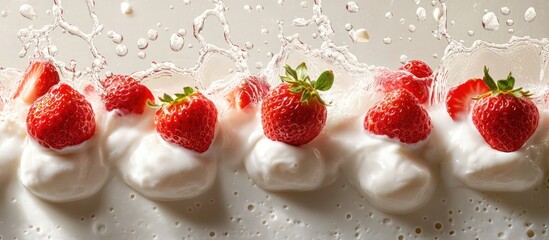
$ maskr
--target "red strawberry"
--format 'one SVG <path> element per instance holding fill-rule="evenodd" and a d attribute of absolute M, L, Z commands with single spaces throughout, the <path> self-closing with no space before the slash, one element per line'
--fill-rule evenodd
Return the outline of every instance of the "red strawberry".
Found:
<path fill-rule="evenodd" d="M 424 62 L 420 60 L 410 60 L 404 65 L 399 68 L 400 70 L 404 70 L 409 72 L 413 74 L 415 76 L 419 78 L 421 78 L 430 77 L 433 73 L 432 69 Z"/>
<path fill-rule="evenodd" d="M 59 84 L 52 88 L 43 96 L 35 101 L 31 106 L 28 113 L 26 121 L 28 134 L 39 142 L 44 147 L 56 149 L 62 149 L 69 146 L 77 145 L 91 138 L 95 133 L 96 126 L 94 113 L 91 104 L 86 100 L 84 96 L 66 84 Z"/>
<path fill-rule="evenodd" d="M 117 109 L 122 116 L 131 113 L 142 114 L 147 103 L 149 101 L 154 103 L 154 97 L 150 90 L 145 86 L 136 81 L 134 78 L 127 76 L 119 75 L 115 75 L 105 79 L 102 83 L 105 88 L 104 94 L 102 94 L 102 98 L 105 104 L 107 111 L 112 111 Z"/>
<path fill-rule="evenodd" d="M 446 107 L 447 111 L 453 120 L 455 121 L 462 120 L 470 112 L 473 101 L 473 97 L 474 98 L 487 92 L 491 90 L 488 87 L 483 81 L 482 79 L 470 79 L 465 82 L 461 84 L 450 89 L 447 95 L 446 100 Z"/>
<path fill-rule="evenodd" d="M 530 99 L 531 94 L 526 91 L 522 91 L 522 88 L 514 89 L 515 81 L 514 77 L 509 73 L 507 79 L 499 80 L 495 82 L 488 73 L 488 69 L 484 66 L 484 81 L 491 91 L 480 96 L 474 106 L 472 116 L 474 125 L 484 139 L 493 149 L 504 152 L 512 152 L 521 148 L 524 144 L 534 133 L 539 123 L 539 112 L 536 106 Z"/>
<path fill-rule="evenodd" d="M 332 71 L 326 71 L 322 73 L 316 81 L 311 81 L 308 75 L 305 63 L 301 63 L 296 69 L 292 69 L 290 66 L 286 65 L 286 76 L 280 76 L 283 83 L 279 85 L 268 94 L 263 101 L 261 109 L 261 118 L 264 134 L 270 139 L 274 141 L 278 141 L 297 146 L 308 143 L 320 134 L 326 122 L 327 114 L 326 105 L 320 96 L 318 91 L 326 91 L 330 89 L 333 83 L 334 76 Z"/>
<path fill-rule="evenodd" d="M 379 102 L 374 105 L 367 113 L 364 122 L 364 128 L 371 133 L 378 135 L 385 135 L 391 138 L 395 138 L 401 142 L 410 144 L 418 142 L 427 138 L 431 131 L 432 127 L 431 120 L 426 110 L 421 105 L 419 101 L 409 92 L 405 90 L 397 90 L 388 94 Z"/>
<path fill-rule="evenodd" d="M 239 109 L 243 109 L 251 103 L 256 104 L 269 92 L 270 88 L 264 77 L 252 76 L 245 78 L 243 82 L 229 93 L 227 98 L 229 102 L 232 107 L 238 107 Z"/>
<path fill-rule="evenodd" d="M 177 93 L 175 99 L 166 94 L 162 97 L 158 97 L 163 104 L 157 111 L 154 120 L 156 126 L 156 130 L 164 140 L 181 146 L 188 149 L 201 153 L 207 151 L 213 140 L 217 121 L 217 109 L 213 102 L 199 92 L 195 92 L 191 87 L 185 87 L 183 94 Z"/>
<path fill-rule="evenodd" d="M 400 89 L 404 89 L 408 91 L 414 95 L 422 104 L 427 102 L 429 98 L 429 82 L 424 79 L 417 78 L 411 74 L 404 71 L 392 71 L 388 70 L 382 72 L 376 76 L 377 79 L 380 83 L 382 92 L 388 93 Z"/>
<path fill-rule="evenodd" d="M 25 103 L 31 104 L 38 98 L 43 95 L 53 86 L 57 84 L 60 80 L 59 75 L 55 67 L 51 62 L 43 60 L 38 60 L 31 62 L 31 64 L 24 74 L 20 83 L 13 97 L 22 99 Z"/>

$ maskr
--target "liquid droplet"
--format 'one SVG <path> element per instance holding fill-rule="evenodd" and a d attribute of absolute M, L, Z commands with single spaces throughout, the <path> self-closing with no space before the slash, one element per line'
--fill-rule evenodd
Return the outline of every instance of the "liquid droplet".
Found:
<path fill-rule="evenodd" d="M 438 58 L 438 54 L 435 53 L 431 56 L 436 59 Z"/>
<path fill-rule="evenodd" d="M 117 55 L 121 57 L 125 56 L 128 52 L 128 51 L 127 47 L 123 44 L 120 44 L 116 46 L 115 50 Z"/>
<path fill-rule="evenodd" d="M 137 47 L 141 50 L 146 49 L 148 46 L 148 41 L 144 38 L 139 38 L 137 42 Z"/>
<path fill-rule="evenodd" d="M 22 49 L 19 53 L 18 56 L 21 58 L 25 57 L 27 53 L 27 50 L 26 49 Z"/>
<path fill-rule="evenodd" d="M 248 12 L 251 12 L 252 9 L 250 5 L 244 5 L 243 9 Z"/>
<path fill-rule="evenodd" d="M 532 7 L 531 7 L 527 9 L 524 15 L 524 20 L 527 22 L 532 22 L 536 17 L 536 12 L 534 8 Z"/>
<path fill-rule="evenodd" d="M 262 28 L 261 30 L 261 34 L 264 35 L 265 35 L 269 34 L 269 30 L 265 28 Z"/>
<path fill-rule="evenodd" d="M 172 34 L 170 38 L 170 48 L 174 51 L 179 51 L 183 48 L 184 44 L 184 39 L 178 35 L 176 34 Z"/>
<path fill-rule="evenodd" d="M 133 6 L 130 4 L 132 3 L 126 2 L 125 1 L 120 4 L 120 9 L 122 13 L 126 15 L 130 15 L 133 14 Z"/>
<path fill-rule="evenodd" d="M 392 12 L 388 12 L 385 14 L 385 18 L 387 19 L 391 19 L 393 17 L 393 13 Z"/>
<path fill-rule="evenodd" d="M 109 31 L 107 34 L 108 37 L 111 38 L 114 43 L 121 43 L 123 40 L 123 36 L 113 31 Z"/>
<path fill-rule="evenodd" d="M 420 4 L 420 0 L 413 0 L 413 1 L 416 5 Z"/>
<path fill-rule="evenodd" d="M 307 8 L 308 6 L 308 5 L 307 1 L 301 1 L 300 6 L 303 8 Z"/>
<path fill-rule="evenodd" d="M 49 46 L 48 47 L 48 53 L 52 56 L 56 56 L 58 52 L 58 50 L 56 46 L 55 45 L 51 45 Z"/>
<path fill-rule="evenodd" d="M 357 30 L 356 31 L 356 36 L 357 42 L 368 42 L 369 40 L 369 36 L 368 32 L 364 29 L 359 29 Z"/>
<path fill-rule="evenodd" d="M 246 42 L 245 43 L 245 47 L 248 49 L 252 49 L 254 46 L 254 44 L 248 41 Z"/>
<path fill-rule="evenodd" d="M 468 33 L 469 36 L 473 36 L 474 35 L 474 31 L 473 30 L 469 30 Z"/>
<path fill-rule="evenodd" d="M 195 46 L 194 45 L 190 43 L 186 46 L 190 49 L 191 49 Z"/>
<path fill-rule="evenodd" d="M 416 26 L 412 24 L 411 25 L 410 24 L 408 28 L 409 30 L 409 31 L 413 33 L 414 31 L 415 33 L 416 27 Z"/>
<path fill-rule="evenodd" d="M 261 5 L 257 5 L 256 7 L 256 11 L 258 12 L 262 12 L 264 9 L 265 8 Z"/>
<path fill-rule="evenodd" d="M 506 19 L 506 24 L 507 26 L 511 26 L 514 25 L 514 21 L 512 19 L 508 19 L 507 21 Z"/>
<path fill-rule="evenodd" d="M 400 63 L 405 64 L 407 62 L 408 58 L 406 55 L 401 55 L 400 58 Z"/>
<path fill-rule="evenodd" d="M 8 15 L 7 11 L 3 10 L 4 11 L 1 11 L 0 15 L 3 17 L 7 17 Z"/>
<path fill-rule="evenodd" d="M 345 26 L 345 30 L 348 31 L 352 30 L 353 26 L 349 23 L 348 22 Z"/>
<path fill-rule="evenodd" d="M 487 12 L 482 18 L 482 25 L 484 29 L 491 31 L 495 31 L 499 29 L 499 22 L 497 16 L 492 12 Z"/>
<path fill-rule="evenodd" d="M 146 57 L 146 53 L 144 52 L 138 52 L 138 54 L 137 54 L 140 59 L 145 59 Z"/>
<path fill-rule="evenodd" d="M 157 40 L 158 36 L 158 31 L 154 30 L 155 29 L 150 29 L 147 33 L 148 39 L 152 41 L 153 41 Z"/>
<path fill-rule="evenodd" d="M 177 35 L 181 37 L 185 37 L 186 35 L 186 30 L 184 29 L 179 29 L 177 33 Z"/>
<path fill-rule="evenodd" d="M 347 3 L 346 8 L 350 13 L 355 13 L 359 11 L 359 7 L 357 3 L 352 1 Z"/>
<path fill-rule="evenodd" d="M 422 22 L 426 20 L 426 10 L 422 7 L 418 7 L 420 8 L 417 8 L 416 12 L 416 16 L 418 21 Z"/>
<path fill-rule="evenodd" d="M 263 64 L 261 62 L 257 62 L 255 65 L 256 68 L 259 69 L 263 68 Z"/>
<path fill-rule="evenodd" d="M 510 13 L 510 9 L 507 7 L 502 7 L 500 10 L 500 12 L 504 15 L 509 15 Z"/>
<path fill-rule="evenodd" d="M 26 18 L 32 20 L 36 19 L 37 15 L 37 14 L 35 10 L 31 5 L 27 4 L 22 4 L 24 5 L 21 5 L 19 10 L 21 15 Z"/>
<path fill-rule="evenodd" d="M 513 34 L 514 33 L 514 29 L 508 29 L 508 33 Z"/>
<path fill-rule="evenodd" d="M 272 52 L 267 52 L 266 56 L 267 55 L 269 57 L 273 57 L 274 55 L 274 53 Z"/>
<path fill-rule="evenodd" d="M 191 1 L 189 0 L 183 0 L 184 4 L 187 5 L 191 4 Z"/>
<path fill-rule="evenodd" d="M 388 45 L 392 43 L 392 39 L 388 37 L 387 37 L 383 39 L 383 42 Z"/>
<path fill-rule="evenodd" d="M 435 21 L 439 22 L 442 16 L 443 15 L 441 9 L 440 11 L 440 7 L 439 9 L 438 7 L 434 9 L 433 12 L 433 16 L 435 20 Z"/>
<path fill-rule="evenodd" d="M 318 38 L 318 34 L 317 33 L 313 33 L 312 35 L 313 39 L 317 39 Z"/>
<path fill-rule="evenodd" d="M 405 24 L 406 22 L 407 21 L 403 18 L 402 18 L 399 20 L 400 24 Z"/>

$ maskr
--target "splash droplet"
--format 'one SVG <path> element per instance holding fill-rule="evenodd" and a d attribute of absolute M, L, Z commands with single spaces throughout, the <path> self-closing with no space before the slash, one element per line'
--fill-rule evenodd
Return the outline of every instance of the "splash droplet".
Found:
<path fill-rule="evenodd" d="M 191 1 L 189 0 L 183 0 L 184 4 L 187 5 L 191 4 Z"/>
<path fill-rule="evenodd" d="M 146 53 L 144 52 L 138 52 L 138 54 L 137 54 L 140 59 L 145 59 L 146 57 Z"/>
<path fill-rule="evenodd" d="M 130 15 L 133 14 L 133 7 L 131 3 L 125 1 L 120 4 L 120 9 L 122 13 L 126 15 Z"/>
<path fill-rule="evenodd" d="M 346 8 L 350 13 L 357 13 L 359 11 L 359 7 L 357 3 L 352 1 L 347 3 Z"/>
<path fill-rule="evenodd" d="M 420 0 L 413 0 L 413 1 L 416 5 L 420 4 Z"/>
<path fill-rule="evenodd" d="M 510 13 L 510 9 L 507 7 L 502 7 L 500 10 L 500 12 L 504 15 L 509 15 Z"/>
<path fill-rule="evenodd" d="M 262 5 L 257 5 L 255 9 L 256 9 L 257 12 L 261 12 L 265 9 L 264 8 Z"/>
<path fill-rule="evenodd" d="M 37 18 L 37 14 L 35 10 L 31 5 L 27 4 L 22 4 L 24 5 L 21 5 L 19 10 L 21 15 L 26 18 L 32 20 L 36 19 Z"/>
<path fill-rule="evenodd" d="M 506 24 L 507 26 L 511 26 L 514 25 L 514 21 L 512 19 L 508 19 L 507 21 L 506 19 Z"/>
<path fill-rule="evenodd" d="M 177 35 L 181 37 L 185 37 L 186 33 L 186 30 L 184 29 L 179 29 L 177 33 Z"/>
<path fill-rule="evenodd" d="M 418 21 L 422 22 L 426 20 L 426 10 L 422 7 L 418 7 L 420 8 L 417 8 L 416 12 L 416 16 Z"/>
<path fill-rule="evenodd" d="M 265 35 L 269 34 L 269 30 L 265 28 L 262 28 L 261 30 L 261 34 L 264 35 Z"/>
<path fill-rule="evenodd" d="M 346 24 L 345 25 L 345 30 L 348 31 L 352 30 L 353 26 L 349 23 L 348 23 Z"/>
<path fill-rule="evenodd" d="M 399 20 L 400 24 L 405 24 L 406 22 L 407 21 L 403 18 L 402 18 Z"/>
<path fill-rule="evenodd" d="M 368 32 L 364 29 L 359 29 L 357 30 L 356 31 L 356 36 L 357 42 L 368 42 L 369 40 L 369 36 Z"/>
<path fill-rule="evenodd" d="M 148 46 L 148 41 L 144 38 L 139 38 L 137 42 L 137 47 L 141 50 L 146 49 Z"/>
<path fill-rule="evenodd" d="M 497 16 L 492 12 L 487 12 L 482 18 L 482 25 L 484 29 L 491 31 L 495 31 L 499 29 L 499 22 Z"/>
<path fill-rule="evenodd" d="M 245 11 L 250 12 L 251 12 L 252 9 L 250 5 L 244 5 L 243 8 Z"/>
<path fill-rule="evenodd" d="M 184 39 L 178 35 L 176 34 L 172 34 L 170 38 L 170 48 L 174 51 L 179 51 L 183 48 L 184 44 Z"/>
<path fill-rule="evenodd" d="M 158 36 L 158 31 L 153 29 L 151 29 L 147 32 L 147 36 L 149 40 L 153 41 L 157 40 Z"/>
<path fill-rule="evenodd" d="M 255 65 L 256 68 L 258 69 L 262 69 L 263 68 L 263 64 L 261 62 L 257 62 Z"/>
<path fill-rule="evenodd" d="M 392 39 L 389 37 L 387 37 L 383 39 L 383 42 L 388 45 L 392 43 Z"/>
<path fill-rule="evenodd" d="M 412 24 L 410 26 L 409 24 L 408 30 L 413 33 L 414 31 L 415 33 L 416 27 L 416 26 Z"/>
<path fill-rule="evenodd" d="M 392 12 L 388 12 L 385 14 L 385 18 L 387 19 L 391 19 L 393 17 L 393 13 Z"/>
<path fill-rule="evenodd" d="M 401 55 L 400 58 L 400 63 L 405 64 L 407 62 L 408 58 L 406 55 Z"/>
<path fill-rule="evenodd" d="M 469 30 L 468 33 L 469 36 L 473 36 L 474 35 L 474 31 L 473 30 Z"/>
<path fill-rule="evenodd" d="M 534 8 L 532 7 L 531 7 L 527 9 L 524 15 L 524 20 L 527 22 L 532 22 L 536 17 L 536 12 Z"/>
<path fill-rule="evenodd" d="M 127 47 L 123 44 L 120 44 L 116 46 L 115 50 L 117 55 L 121 57 L 125 56 L 128 52 L 128 51 Z"/>
<path fill-rule="evenodd" d="M 3 10 L 4 11 L 1 11 L 0 15 L 3 17 L 7 17 L 8 15 L 7 11 Z"/>
<path fill-rule="evenodd" d="M 439 22 L 442 16 L 443 15 L 441 9 L 440 11 L 440 7 L 439 9 L 438 7 L 434 9 L 433 12 L 433 16 L 435 20 L 435 21 Z"/>
<path fill-rule="evenodd" d="M 123 40 L 123 36 L 113 31 L 109 31 L 107 34 L 108 37 L 111 38 L 114 43 L 121 43 Z"/>
<path fill-rule="evenodd" d="M 254 46 L 255 45 L 251 42 L 247 41 L 246 43 L 245 41 L 245 47 L 248 49 L 252 49 Z"/>
<path fill-rule="evenodd" d="M 301 1 L 300 6 L 303 8 L 307 8 L 308 6 L 308 5 L 307 1 Z"/>
<path fill-rule="evenodd" d="M 48 53 L 52 56 L 56 56 L 58 52 L 58 50 L 56 46 L 55 45 L 51 45 L 49 46 L 48 47 Z"/>

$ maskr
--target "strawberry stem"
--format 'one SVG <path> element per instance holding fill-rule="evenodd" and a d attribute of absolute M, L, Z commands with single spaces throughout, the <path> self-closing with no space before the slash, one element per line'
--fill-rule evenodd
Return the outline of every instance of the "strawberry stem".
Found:
<path fill-rule="evenodd" d="M 158 97 L 161 103 L 160 105 L 147 101 L 147 105 L 154 108 L 162 107 L 182 102 L 183 101 L 189 96 L 193 95 L 196 91 L 192 88 L 187 86 L 183 88 L 183 93 L 176 93 L 174 94 L 175 98 L 165 93 L 161 96 Z"/>
<path fill-rule="evenodd" d="M 502 79 L 497 81 L 497 82 L 493 80 L 489 73 L 489 69 L 484 65 L 484 74 L 483 81 L 488 87 L 491 91 L 487 93 L 481 95 L 474 99 L 478 99 L 492 95 L 493 96 L 501 94 L 510 94 L 518 98 L 525 97 L 529 97 L 532 95 L 527 91 L 523 91 L 522 87 L 520 88 L 514 89 L 515 83 L 516 81 L 511 72 L 510 71 L 506 79 Z"/>
<path fill-rule="evenodd" d="M 308 102 L 311 98 L 316 97 L 323 105 L 329 105 L 325 102 L 324 102 L 320 96 L 319 91 L 326 91 L 332 88 L 334 77 L 333 71 L 327 70 L 321 73 L 318 79 L 312 81 L 308 73 L 307 65 L 303 62 L 294 69 L 288 65 L 284 65 L 286 76 L 279 76 L 282 82 L 290 84 L 289 90 L 293 93 L 301 94 L 301 102 Z"/>

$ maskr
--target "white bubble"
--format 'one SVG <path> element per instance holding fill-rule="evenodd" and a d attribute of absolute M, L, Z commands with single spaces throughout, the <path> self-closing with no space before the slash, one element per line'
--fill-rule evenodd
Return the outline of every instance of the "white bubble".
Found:
<path fill-rule="evenodd" d="M 510 13 L 510 9 L 507 7 L 502 7 L 500 10 L 500 12 L 504 15 L 509 15 Z"/>
<path fill-rule="evenodd" d="M 174 6 L 173 5 L 169 5 L 170 10 L 171 9 L 174 9 Z"/>
<path fill-rule="evenodd" d="M 255 9 L 256 9 L 257 12 L 262 12 L 264 8 L 262 5 L 257 5 Z"/>
<path fill-rule="evenodd" d="M 27 4 L 22 4 L 24 5 L 21 5 L 19 10 L 21 15 L 26 18 L 32 20 L 36 19 L 37 18 L 37 14 L 35 10 L 31 5 Z"/>
<path fill-rule="evenodd" d="M 190 43 L 186 46 L 190 49 L 194 47 L 194 45 Z"/>
<path fill-rule="evenodd" d="M 181 37 L 185 37 L 186 33 L 186 30 L 184 29 L 179 29 L 177 33 L 177 35 Z"/>
<path fill-rule="evenodd" d="M 413 0 L 413 1 L 416 5 L 419 4 L 420 4 L 420 0 Z"/>
<path fill-rule="evenodd" d="M 482 18 L 482 25 L 484 29 L 491 31 L 495 31 L 499 29 L 499 22 L 497 16 L 492 12 L 487 12 Z"/>
<path fill-rule="evenodd" d="M 170 48 L 174 51 L 179 51 L 183 48 L 184 44 L 184 39 L 180 36 L 174 33 L 174 34 L 171 35 L 170 40 Z"/>
<path fill-rule="evenodd" d="M 352 30 L 353 26 L 349 23 L 348 23 L 346 24 L 345 25 L 345 30 L 348 31 Z"/>
<path fill-rule="evenodd" d="M 273 52 L 268 52 L 266 53 L 267 57 L 273 57 L 274 56 Z"/>
<path fill-rule="evenodd" d="M 7 17 L 8 16 L 8 12 L 4 10 L 2 11 L 1 11 L 0 15 L 3 17 Z"/>
<path fill-rule="evenodd" d="M 355 13 L 359 11 L 359 7 L 357 3 L 352 1 L 347 3 L 346 8 L 350 13 Z"/>
<path fill-rule="evenodd" d="M 251 12 L 252 9 L 250 5 L 244 5 L 243 9 L 248 12 Z"/>
<path fill-rule="evenodd" d="M 369 36 L 368 32 L 364 29 L 358 29 L 357 31 L 356 29 L 356 34 L 357 42 L 368 42 L 369 40 Z"/>
<path fill-rule="evenodd" d="M 473 30 L 469 30 L 468 33 L 469 36 L 473 36 L 474 35 L 474 31 Z"/>
<path fill-rule="evenodd" d="M 149 29 L 147 33 L 148 39 L 153 41 L 156 40 L 157 40 L 158 36 L 158 31 L 157 31 L 153 29 Z"/>
<path fill-rule="evenodd" d="M 508 29 L 508 33 L 513 34 L 514 33 L 514 29 Z"/>
<path fill-rule="evenodd" d="M 189 0 L 183 0 L 184 4 L 187 5 L 191 4 L 191 1 Z"/>
<path fill-rule="evenodd" d="M 128 51 L 127 47 L 123 44 L 120 44 L 116 46 L 115 50 L 117 55 L 121 57 L 125 56 L 128 52 Z"/>
<path fill-rule="evenodd" d="M 141 50 L 146 49 L 148 46 L 148 41 L 144 38 L 139 38 L 137 42 L 137 47 Z"/>
<path fill-rule="evenodd" d="M 108 37 L 111 38 L 114 43 L 121 43 L 123 40 L 123 36 L 113 31 L 109 31 L 107 34 Z"/>
<path fill-rule="evenodd" d="M 121 2 L 120 7 L 121 12 L 126 15 L 130 15 L 133 14 L 133 7 L 131 3 L 129 2 L 123 1 L 125 2 Z"/>
<path fill-rule="evenodd" d="M 246 43 L 245 41 L 245 47 L 248 49 L 252 49 L 254 46 L 255 45 L 251 42 L 247 41 Z"/>
<path fill-rule="evenodd" d="M 426 20 L 426 10 L 422 7 L 418 7 L 420 8 L 417 8 L 416 12 L 416 16 L 418 21 L 422 22 Z"/>
<path fill-rule="evenodd" d="M 507 21 L 506 19 L 506 24 L 507 26 L 511 26 L 514 25 L 514 21 L 512 19 L 508 19 Z"/>
<path fill-rule="evenodd" d="M 536 17 L 536 12 L 534 8 L 532 7 L 531 7 L 527 9 L 524 15 L 524 20 L 527 22 L 532 22 Z"/>
<path fill-rule="evenodd" d="M 27 52 L 27 50 L 26 49 L 22 49 L 19 53 L 18 55 L 20 59 L 21 58 L 22 58 L 26 56 Z"/>
<path fill-rule="evenodd" d="M 387 37 L 383 39 L 383 42 L 388 45 L 392 43 L 392 39 L 389 37 Z"/>
<path fill-rule="evenodd" d="M 431 56 L 436 59 L 438 58 L 438 54 L 435 53 Z"/>
<path fill-rule="evenodd" d="M 408 30 L 413 33 L 414 31 L 415 33 L 416 27 L 416 26 L 412 24 L 410 26 L 409 24 Z"/>
<path fill-rule="evenodd" d="M 400 58 L 400 63 L 405 64 L 407 62 L 408 58 L 406 55 L 401 55 Z"/>
<path fill-rule="evenodd" d="M 406 22 L 407 21 L 403 18 L 402 18 L 399 20 L 400 24 L 405 24 Z"/>
<path fill-rule="evenodd" d="M 138 52 L 138 54 L 137 54 L 140 59 L 145 59 L 146 57 L 146 53 L 144 52 Z"/>
<path fill-rule="evenodd" d="M 48 53 L 52 56 L 56 56 L 58 52 L 58 50 L 56 46 L 55 45 L 51 45 L 49 46 L 48 47 Z"/>
<path fill-rule="evenodd" d="M 313 33 L 312 35 L 313 39 L 314 39 L 318 38 L 318 34 L 317 33 Z"/>
<path fill-rule="evenodd" d="M 256 62 L 255 66 L 258 70 L 259 69 L 263 68 L 263 64 L 260 62 Z"/>
<path fill-rule="evenodd" d="M 262 35 L 266 35 L 269 34 L 269 30 L 265 28 L 262 28 L 261 31 Z"/>
<path fill-rule="evenodd" d="M 393 13 L 392 12 L 388 12 L 385 14 L 385 18 L 387 19 L 391 19 L 393 17 Z"/>
<path fill-rule="evenodd" d="M 300 6 L 303 8 L 307 8 L 308 6 L 308 5 L 307 1 L 301 1 Z"/>

